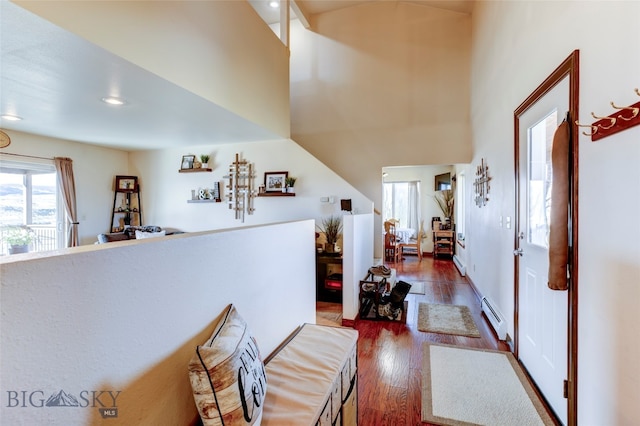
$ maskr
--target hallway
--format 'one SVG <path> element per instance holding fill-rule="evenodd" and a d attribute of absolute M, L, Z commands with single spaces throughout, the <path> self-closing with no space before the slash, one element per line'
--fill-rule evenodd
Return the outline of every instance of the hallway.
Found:
<path fill-rule="evenodd" d="M 420 281 L 424 282 L 425 294 L 407 294 L 408 307 L 406 324 L 396 322 L 361 320 L 354 326 L 360 333 L 358 355 L 359 424 L 368 426 L 377 425 L 421 425 L 421 379 L 422 345 L 425 341 L 471 347 L 504 350 L 508 350 L 506 343 L 498 341 L 489 324 L 481 313 L 480 302 L 466 278 L 460 275 L 451 260 L 426 257 L 420 263 L 415 256 L 406 256 L 402 262 L 385 264 L 396 269 L 397 279 L 413 284 Z M 418 306 L 419 302 L 465 305 L 470 308 L 481 335 L 477 338 L 422 332 L 417 330 Z M 339 304 L 319 304 L 317 309 L 333 311 Z"/>

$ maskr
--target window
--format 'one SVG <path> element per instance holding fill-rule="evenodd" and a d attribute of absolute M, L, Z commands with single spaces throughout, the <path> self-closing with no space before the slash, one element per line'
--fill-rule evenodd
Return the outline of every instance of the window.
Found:
<path fill-rule="evenodd" d="M 548 248 L 552 180 L 551 171 L 551 152 L 554 134 L 558 122 L 556 109 L 542 120 L 530 128 L 528 134 L 528 146 L 529 154 L 527 196 L 527 241 L 531 244 L 540 246 L 544 248 Z"/>
<path fill-rule="evenodd" d="M 384 183 L 383 190 L 383 222 L 389 219 L 395 219 L 399 220 L 401 227 L 414 229 L 417 233 L 419 228 L 420 220 L 420 181 L 412 181 L 410 182 L 396 182 Z"/>
<path fill-rule="evenodd" d="M 0 166 L 0 228 L 9 225 L 21 225 L 26 226 L 33 230 L 36 235 L 35 241 L 31 244 L 30 251 L 42 251 L 56 249 L 65 246 L 61 235 L 62 211 L 59 205 L 56 171 L 53 162 L 48 160 L 20 161 L 7 161 L 3 160 Z M 3 241 L 0 248 L 0 254 L 7 254 L 7 244 Z"/>
<path fill-rule="evenodd" d="M 462 242 L 465 238 L 465 226 L 466 204 L 466 180 L 464 172 L 459 172 L 456 182 L 456 217 L 455 224 L 456 222 L 457 239 Z"/>

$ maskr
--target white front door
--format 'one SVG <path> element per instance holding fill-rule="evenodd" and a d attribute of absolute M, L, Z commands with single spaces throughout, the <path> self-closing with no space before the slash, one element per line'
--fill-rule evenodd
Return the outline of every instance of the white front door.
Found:
<path fill-rule="evenodd" d="M 547 287 L 548 275 L 548 244 L 552 178 L 551 173 L 551 150 L 554 133 L 569 109 L 569 77 L 565 77 L 560 83 L 548 92 L 520 117 L 519 133 L 519 198 L 520 214 L 517 231 L 519 240 L 520 255 L 518 267 L 519 273 L 518 277 L 519 299 L 518 356 L 556 414 L 563 423 L 567 424 L 567 401 L 564 397 L 564 382 L 567 378 L 568 352 L 568 291 L 552 291 Z"/>

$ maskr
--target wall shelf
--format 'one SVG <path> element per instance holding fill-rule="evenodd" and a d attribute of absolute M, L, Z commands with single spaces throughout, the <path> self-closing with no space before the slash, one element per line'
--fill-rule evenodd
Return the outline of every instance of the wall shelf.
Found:
<path fill-rule="evenodd" d="M 203 172 L 212 172 L 212 169 L 210 168 L 193 168 L 191 169 L 181 169 L 180 168 L 179 173 L 184 173 Z"/>
<path fill-rule="evenodd" d="M 219 203 L 222 201 L 220 200 L 210 199 L 206 199 L 204 200 L 187 200 L 187 203 Z"/>
<path fill-rule="evenodd" d="M 280 196 L 289 197 L 297 195 L 294 193 L 272 192 L 265 192 L 263 193 L 258 193 L 257 196 L 260 197 L 282 197 Z"/>

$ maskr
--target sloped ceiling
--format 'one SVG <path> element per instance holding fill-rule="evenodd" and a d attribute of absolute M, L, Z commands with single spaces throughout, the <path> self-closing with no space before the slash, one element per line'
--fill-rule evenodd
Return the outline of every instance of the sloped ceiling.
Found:
<path fill-rule="evenodd" d="M 24 119 L 20 121 L 0 120 L 0 128 L 128 150 L 157 149 L 181 146 L 266 140 L 277 138 L 274 134 L 206 100 L 132 64 L 46 21 L 7 1 L 1 1 L 0 6 L 0 47 L 2 55 L 0 65 L 0 113 L 18 115 Z M 303 10 L 311 15 L 379 0 L 297 0 Z M 469 14 L 473 5 L 471 0 L 414 0 L 410 2 L 445 8 Z M 101 98 L 109 95 L 113 87 L 118 87 L 127 103 L 124 107 L 116 108 L 100 102 Z M 250 0 L 259 11 L 270 12 L 265 1 Z"/>

